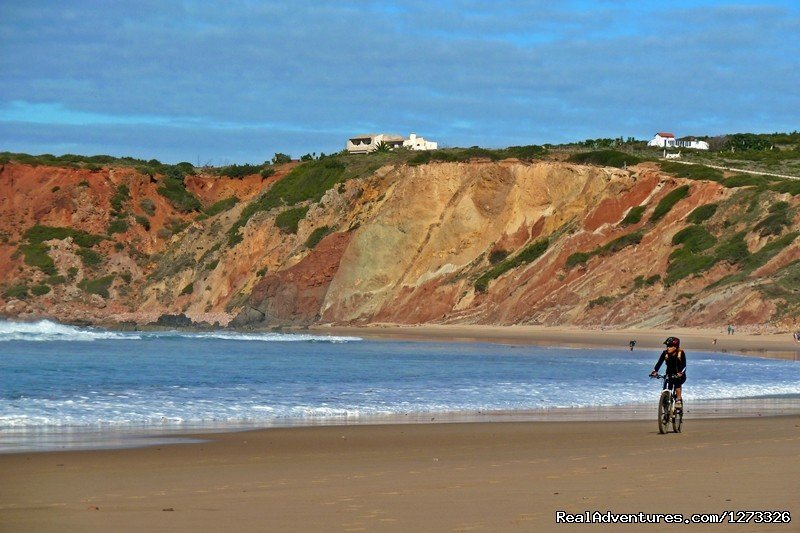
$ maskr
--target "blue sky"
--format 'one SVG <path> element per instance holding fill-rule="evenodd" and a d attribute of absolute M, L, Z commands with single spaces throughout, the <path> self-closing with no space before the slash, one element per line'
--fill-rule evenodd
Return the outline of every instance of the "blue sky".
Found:
<path fill-rule="evenodd" d="M 96 0 L 49 1 L 2 0 L 0 10 L 0 152 L 103 154 L 199 164 L 259 163 L 278 153 L 339 152 L 349 135 L 368 132 L 417 133 L 445 145 L 498 147 L 618 136 L 644 138 L 664 129 L 682 135 L 800 130 L 800 2 L 646 1 L 427 0 L 335 2 Z"/>

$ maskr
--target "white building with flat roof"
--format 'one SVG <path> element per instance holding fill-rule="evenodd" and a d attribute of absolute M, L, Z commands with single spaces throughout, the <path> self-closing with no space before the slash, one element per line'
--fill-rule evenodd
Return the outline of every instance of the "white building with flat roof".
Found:
<path fill-rule="evenodd" d="M 403 146 L 411 150 L 436 150 L 438 147 L 438 143 L 433 141 L 427 141 L 422 137 L 418 136 L 414 133 L 411 133 L 408 139 L 403 142 Z"/>
<path fill-rule="evenodd" d="M 662 148 L 686 148 L 702 150 L 709 150 L 709 144 L 705 141 L 699 140 L 694 137 L 684 137 L 677 140 L 673 133 L 664 132 L 660 132 L 655 134 L 654 138 L 648 142 L 648 146 L 652 146 Z"/>
<path fill-rule="evenodd" d="M 681 147 L 702 150 L 709 150 L 709 144 L 705 141 L 699 140 L 694 137 L 684 137 L 676 140 L 676 146 Z"/>
<path fill-rule="evenodd" d="M 369 153 L 376 150 L 382 144 L 386 144 L 391 149 L 402 147 L 412 150 L 436 150 L 438 146 L 437 142 L 428 141 L 414 133 L 410 134 L 409 139 L 398 135 L 381 133 L 379 134 L 367 134 L 357 135 L 349 138 L 346 145 L 346 149 L 349 153 L 358 154 L 362 154 Z"/>

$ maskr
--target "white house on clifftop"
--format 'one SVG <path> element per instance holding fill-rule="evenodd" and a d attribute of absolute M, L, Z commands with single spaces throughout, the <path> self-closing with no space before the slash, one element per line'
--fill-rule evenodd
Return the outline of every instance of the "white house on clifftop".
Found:
<path fill-rule="evenodd" d="M 435 142 L 426 140 L 412 132 L 407 139 L 401 136 L 381 133 L 382 134 L 367 134 L 359 135 L 349 138 L 346 145 L 347 152 L 355 154 L 372 152 L 377 149 L 382 143 L 388 145 L 390 149 L 400 147 L 404 147 L 411 150 L 436 150 L 439 145 Z"/>
<path fill-rule="evenodd" d="M 663 148 L 674 147 L 675 145 L 675 135 L 672 133 L 660 132 L 655 134 L 654 138 L 648 142 L 648 146 L 663 147 Z"/>
<path fill-rule="evenodd" d="M 676 139 L 674 133 L 664 132 L 660 132 L 655 134 L 654 138 L 648 142 L 648 146 L 652 146 L 662 148 L 686 148 L 702 150 L 709 150 L 709 145 L 707 142 L 699 140 L 694 137 L 685 137 L 680 139 Z"/>

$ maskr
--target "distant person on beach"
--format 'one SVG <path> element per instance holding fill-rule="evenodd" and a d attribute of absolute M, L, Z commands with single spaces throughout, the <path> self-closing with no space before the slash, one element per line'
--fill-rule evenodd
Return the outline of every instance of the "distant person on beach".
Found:
<path fill-rule="evenodd" d="M 631 340 L 629 343 L 630 351 L 634 351 L 633 350 L 636 344 L 636 340 Z"/>
<path fill-rule="evenodd" d="M 685 353 L 680 347 L 680 339 L 676 337 L 668 337 L 664 342 L 666 348 L 661 354 L 650 376 L 656 376 L 662 364 L 666 362 L 666 369 L 665 373 L 669 376 L 676 376 L 670 381 L 675 384 L 676 404 L 676 409 L 682 409 L 682 386 L 686 379 L 685 368 L 686 370 L 686 357 Z"/>
<path fill-rule="evenodd" d="M 727 333 L 728 335 L 732 335 L 733 333 L 733 327 L 729 324 L 727 327 Z"/>
<path fill-rule="evenodd" d="M 800 331 L 797 331 L 793 333 L 794 339 L 796 342 L 800 342 Z"/>

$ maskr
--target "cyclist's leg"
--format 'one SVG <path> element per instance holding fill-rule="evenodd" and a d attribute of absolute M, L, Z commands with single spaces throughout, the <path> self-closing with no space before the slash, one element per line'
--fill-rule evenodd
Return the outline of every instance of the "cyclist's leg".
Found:
<path fill-rule="evenodd" d="M 686 376 L 685 374 L 675 382 L 675 387 L 676 401 L 680 403 L 678 405 L 682 407 L 682 386 L 686 380 Z"/>

